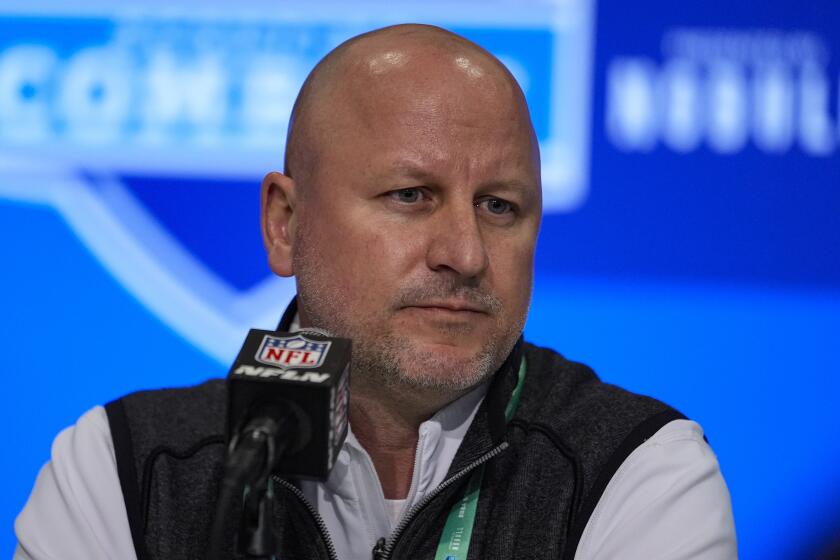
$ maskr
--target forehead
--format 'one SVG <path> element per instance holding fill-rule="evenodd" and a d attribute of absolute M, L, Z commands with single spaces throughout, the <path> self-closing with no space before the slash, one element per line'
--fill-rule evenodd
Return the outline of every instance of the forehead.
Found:
<path fill-rule="evenodd" d="M 341 108 L 349 114 L 372 120 L 385 115 L 419 115 L 426 118 L 441 115 L 450 118 L 457 115 L 467 118 L 475 116 L 501 115 L 512 116 L 520 112 L 524 105 L 517 85 L 505 68 L 487 53 L 458 46 L 405 46 L 395 45 L 361 52 L 354 63 L 345 66 L 342 79 L 336 81 L 337 94 L 353 103 Z"/>
<path fill-rule="evenodd" d="M 512 78 L 489 56 L 467 50 L 428 49 L 417 51 L 398 48 L 388 48 L 370 52 L 346 65 L 321 103 L 318 151 L 321 158 L 343 160 L 351 156 L 362 157 L 370 151 L 376 159 L 393 156 L 403 160 L 442 161 L 464 159 L 522 160 L 523 165 L 534 163 L 535 141 L 530 121 L 522 95 Z"/>

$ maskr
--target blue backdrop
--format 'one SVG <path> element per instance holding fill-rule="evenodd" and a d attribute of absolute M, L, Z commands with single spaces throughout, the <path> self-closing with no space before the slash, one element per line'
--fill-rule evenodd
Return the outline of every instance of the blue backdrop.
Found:
<path fill-rule="evenodd" d="M 444 25 L 484 45 L 506 63 L 525 89 L 543 151 L 546 211 L 537 254 L 535 294 L 526 336 L 592 366 L 608 381 L 664 399 L 704 425 L 731 490 L 742 558 L 812 557 L 840 541 L 840 419 L 832 404 L 840 389 L 840 96 L 840 5 L 830 1 L 769 0 L 761 5 L 653 0 L 626 3 L 567 0 L 560 2 L 442 2 L 336 5 L 251 2 L 233 9 L 225 4 L 144 2 L 126 10 L 83 4 L 72 15 L 57 2 L 29 2 L 0 8 L 0 340 L 6 384 L 0 416 L 12 435 L 1 467 L 7 490 L 0 499 L 0 555 L 10 556 L 15 544 L 12 526 L 57 433 L 90 407 L 139 388 L 183 385 L 224 374 L 249 326 L 272 327 L 292 293 L 292 284 L 272 277 L 265 264 L 258 224 L 258 192 L 261 175 L 280 166 L 289 108 L 306 73 L 330 48 L 358 32 L 397 21 L 420 21 Z"/>

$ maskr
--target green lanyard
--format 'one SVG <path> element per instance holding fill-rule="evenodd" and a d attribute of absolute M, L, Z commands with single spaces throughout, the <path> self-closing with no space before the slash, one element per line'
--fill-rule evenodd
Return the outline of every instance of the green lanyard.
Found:
<path fill-rule="evenodd" d="M 467 558 L 484 471 L 486 465 L 482 464 L 472 473 L 463 497 L 453 507 L 449 514 L 437 549 L 436 560 L 463 560 Z M 526 364 L 523 356 L 519 369 L 517 385 L 514 389 L 506 408 L 505 414 L 507 421 L 511 419 L 517 407 L 526 372 Z"/>

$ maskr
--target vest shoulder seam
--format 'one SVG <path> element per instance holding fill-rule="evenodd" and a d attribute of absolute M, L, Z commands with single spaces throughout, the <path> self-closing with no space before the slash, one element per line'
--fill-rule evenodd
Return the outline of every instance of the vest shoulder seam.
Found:
<path fill-rule="evenodd" d="M 592 486 L 582 502 L 581 508 L 576 512 L 575 522 L 570 531 L 570 537 L 566 544 L 563 559 L 572 560 L 587 523 L 611 479 L 632 452 L 664 426 L 674 420 L 686 419 L 685 415 L 674 409 L 669 408 L 654 414 L 641 422 L 628 434 L 611 455 L 599 472 Z"/>

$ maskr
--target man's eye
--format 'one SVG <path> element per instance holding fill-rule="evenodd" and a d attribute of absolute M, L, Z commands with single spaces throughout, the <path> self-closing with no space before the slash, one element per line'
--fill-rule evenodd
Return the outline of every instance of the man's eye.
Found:
<path fill-rule="evenodd" d="M 487 198 L 476 203 L 477 207 L 483 206 L 488 211 L 493 214 L 502 215 L 512 211 L 514 206 L 510 202 L 497 198 Z"/>
<path fill-rule="evenodd" d="M 389 194 L 399 202 L 404 203 L 414 203 L 420 200 L 421 196 L 420 190 L 416 188 L 406 188 L 404 189 L 400 189 L 392 192 Z"/>

